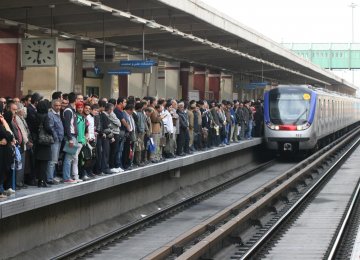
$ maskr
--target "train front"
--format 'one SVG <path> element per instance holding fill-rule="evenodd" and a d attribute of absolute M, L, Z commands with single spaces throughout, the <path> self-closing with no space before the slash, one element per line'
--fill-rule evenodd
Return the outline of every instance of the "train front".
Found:
<path fill-rule="evenodd" d="M 300 150 L 309 150 L 315 147 L 317 142 L 313 124 L 316 106 L 316 92 L 305 86 L 293 86 L 280 86 L 265 93 L 264 100 L 265 140 L 266 138 L 267 147 L 272 150 L 277 150 L 280 152 L 296 152 Z"/>

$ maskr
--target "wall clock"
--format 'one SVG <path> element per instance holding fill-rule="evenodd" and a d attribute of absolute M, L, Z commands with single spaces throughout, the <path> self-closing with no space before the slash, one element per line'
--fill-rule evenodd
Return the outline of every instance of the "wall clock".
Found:
<path fill-rule="evenodd" d="M 22 67 L 27 67 L 34 66 L 32 67 L 45 66 L 43 67 L 50 66 L 56 66 L 57 51 L 56 44 L 56 38 L 25 38 L 27 39 L 22 39 L 21 64 Z"/>

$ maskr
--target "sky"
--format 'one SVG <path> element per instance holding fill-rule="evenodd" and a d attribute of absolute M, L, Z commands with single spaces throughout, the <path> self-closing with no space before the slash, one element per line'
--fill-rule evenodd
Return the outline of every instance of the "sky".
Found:
<path fill-rule="evenodd" d="M 354 42 L 360 42 L 360 0 L 276 0 L 201 0 L 245 25 L 253 29 L 275 41 L 281 43 L 302 43 L 306 42 L 321 43 L 333 42 L 334 43 L 344 43 L 351 42 L 352 34 L 352 10 L 349 6 L 352 2 L 358 5 L 354 10 Z"/>

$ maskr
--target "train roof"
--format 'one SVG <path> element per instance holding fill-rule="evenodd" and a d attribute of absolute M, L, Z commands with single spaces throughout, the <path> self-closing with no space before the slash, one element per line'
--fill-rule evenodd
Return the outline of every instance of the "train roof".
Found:
<path fill-rule="evenodd" d="M 312 87 L 314 86 L 304 84 L 302 85 L 288 84 L 290 85 L 279 85 L 275 88 L 273 89 L 280 88 L 301 88 L 313 91 L 319 94 L 331 96 L 345 97 L 354 99 L 359 100 L 359 98 L 354 96 L 352 96 L 334 91 L 328 90 L 329 89 L 320 88 Z"/>

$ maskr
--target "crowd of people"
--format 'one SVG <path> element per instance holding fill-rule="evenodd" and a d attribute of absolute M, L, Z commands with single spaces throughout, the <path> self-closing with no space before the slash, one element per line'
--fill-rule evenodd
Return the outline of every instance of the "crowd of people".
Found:
<path fill-rule="evenodd" d="M 159 99 L 152 97 L 136 98 L 131 96 L 114 99 L 100 98 L 96 94 L 86 98 L 82 94 L 54 92 L 51 101 L 45 99 L 38 93 L 19 98 L 0 98 L 0 199 L 15 193 L 15 189 L 27 188 L 27 185 L 46 187 L 62 182 L 66 184 L 74 184 L 104 175 L 122 172 L 137 167 L 142 167 L 150 163 L 156 163 L 172 158 L 216 147 L 220 147 L 262 135 L 263 123 L 263 110 L 261 101 L 225 101 L 220 102 L 203 100 L 197 101 L 186 101 L 171 99 Z"/>

